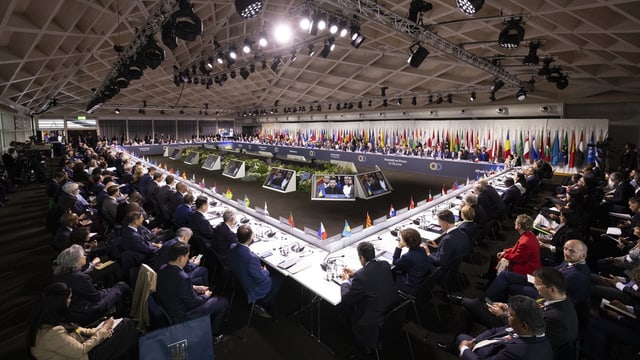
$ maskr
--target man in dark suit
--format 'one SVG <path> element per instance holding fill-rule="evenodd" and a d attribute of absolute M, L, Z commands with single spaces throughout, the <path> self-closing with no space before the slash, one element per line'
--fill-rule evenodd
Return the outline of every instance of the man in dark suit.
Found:
<path fill-rule="evenodd" d="M 478 227 L 477 233 L 475 239 L 479 246 L 483 246 L 488 230 L 488 224 L 489 218 L 484 209 L 478 204 L 477 195 L 470 192 L 464 195 L 462 205 L 469 205 L 473 209 L 475 214 L 474 221 Z"/>
<path fill-rule="evenodd" d="M 144 216 L 139 212 L 131 212 L 127 217 L 128 226 L 122 228 L 118 246 L 120 250 L 121 254 L 125 252 L 130 252 L 135 263 L 125 264 L 123 258 L 123 268 L 130 268 L 133 266 L 139 265 L 143 262 L 153 265 L 153 261 L 158 249 L 162 247 L 162 244 L 152 243 L 144 239 L 138 229 L 144 223 Z"/>
<path fill-rule="evenodd" d="M 232 210 L 228 209 L 223 214 L 223 221 L 214 228 L 213 233 L 213 239 L 211 243 L 213 249 L 227 267 L 228 265 L 227 258 L 229 251 L 230 245 L 238 241 L 236 234 L 231 230 L 236 223 L 236 213 Z"/>
<path fill-rule="evenodd" d="M 148 168 L 148 172 L 141 176 L 136 185 L 139 193 L 145 198 L 147 198 L 147 193 L 148 187 L 151 182 L 153 182 L 153 177 L 156 171 L 155 167 L 152 166 Z"/>
<path fill-rule="evenodd" d="M 504 214 L 505 208 L 505 204 L 500 196 L 495 189 L 490 185 L 486 179 L 481 179 L 475 183 L 474 188 L 474 192 L 478 197 L 478 203 L 482 206 L 485 211 L 491 218 L 495 218 Z"/>
<path fill-rule="evenodd" d="M 191 193 L 187 193 L 183 199 L 183 203 L 178 205 L 175 210 L 173 214 L 173 220 L 176 226 L 181 227 L 188 226 L 189 220 L 194 211 L 192 208 L 194 202 L 194 198 Z"/>
<path fill-rule="evenodd" d="M 465 256 L 470 253 L 470 242 L 465 233 L 461 230 L 455 227 L 455 219 L 453 213 L 448 210 L 443 210 L 438 213 L 438 222 L 444 233 L 439 242 L 429 240 L 425 249 L 436 265 L 440 266 L 440 272 L 437 280 L 441 282 L 446 281 L 446 275 L 453 266 Z"/>
<path fill-rule="evenodd" d="M 579 220 L 576 213 L 569 209 L 563 209 L 560 213 L 560 226 L 556 230 L 550 240 L 544 240 L 542 236 L 538 234 L 541 261 L 544 266 L 556 266 L 564 261 L 563 251 L 561 251 L 568 240 L 575 239 L 581 240 L 583 237 L 579 227 Z"/>
<path fill-rule="evenodd" d="M 156 256 L 154 269 L 157 271 L 169 262 L 169 253 L 172 246 L 177 243 L 180 242 L 188 244 L 193 234 L 192 230 L 187 227 L 182 227 L 177 230 L 174 238 L 164 242 L 162 248 L 159 249 Z M 196 285 L 209 285 L 208 275 L 208 271 L 206 267 L 200 266 L 200 260 L 197 259 L 197 256 L 192 256 L 183 269 L 189 276 L 192 280 L 192 283 Z"/>
<path fill-rule="evenodd" d="M 60 225 L 56 232 L 53 242 L 53 246 L 56 251 L 60 252 L 70 246 L 70 235 L 72 231 L 76 228 L 78 221 L 78 217 L 75 213 L 69 212 L 65 212 L 60 219 Z"/>
<path fill-rule="evenodd" d="M 209 210 L 208 197 L 201 195 L 197 197 L 195 203 L 196 211 L 194 211 L 189 219 L 189 227 L 193 230 L 196 243 L 199 251 L 203 251 L 211 245 L 209 245 L 213 238 L 213 229 L 211 225 L 204 215 Z"/>
<path fill-rule="evenodd" d="M 505 360 L 510 359 L 531 360 L 552 359 L 553 355 L 551 347 L 545 335 L 545 323 L 543 317 L 543 311 L 534 300 L 525 296 L 515 296 L 510 299 L 509 304 L 508 326 L 491 329 L 484 332 L 474 338 L 465 334 L 459 335 L 456 341 L 461 360 L 479 359 Z"/>
<path fill-rule="evenodd" d="M 418 293 L 420 286 L 424 283 L 426 279 L 435 269 L 432 260 L 421 247 L 421 237 L 419 232 L 412 228 L 407 228 L 400 231 L 400 238 L 395 249 L 392 260 L 395 267 L 394 272 L 397 275 L 395 281 L 399 290 L 414 296 Z M 401 256 L 402 250 L 405 247 L 409 248 L 407 252 Z"/>
<path fill-rule="evenodd" d="M 247 225 L 240 225 L 237 231 L 237 238 L 238 242 L 231 244 L 228 256 L 228 262 L 232 273 L 236 276 L 246 293 L 248 302 L 251 303 L 256 302 L 255 310 L 257 315 L 268 318 L 272 317 L 268 312 L 273 310 L 273 306 L 282 284 L 282 277 L 275 273 L 271 275 L 265 266 L 261 265 L 259 258 L 250 250 L 249 246 L 253 240 L 253 230 Z"/>
<path fill-rule="evenodd" d="M 543 267 L 533 272 L 534 286 L 539 292 L 542 298 L 543 315 L 546 326 L 545 334 L 549 341 L 556 359 L 564 359 L 575 358 L 575 342 L 578 337 L 578 318 L 574 306 L 566 295 L 566 281 L 561 272 L 551 267 Z M 463 298 L 462 303 L 470 321 L 465 324 L 464 332 L 470 330 L 472 322 L 477 322 L 489 328 L 494 328 L 507 325 L 508 304 L 497 302 L 488 305 L 484 300 Z M 439 348 L 446 350 L 448 344 L 438 343 Z"/>
<path fill-rule="evenodd" d="M 157 213 L 159 210 L 159 200 L 158 195 L 159 189 L 159 185 L 162 181 L 164 175 L 160 172 L 155 172 L 153 176 L 153 181 L 149 182 L 146 192 L 145 202 L 149 209 L 153 210 Z"/>
<path fill-rule="evenodd" d="M 118 185 L 111 185 L 107 190 L 107 197 L 103 200 L 100 212 L 100 216 L 107 226 L 108 226 L 112 229 L 120 226 L 116 219 L 117 215 L 117 211 L 118 203 L 117 199 L 120 195 Z"/>
<path fill-rule="evenodd" d="M 184 197 L 188 192 L 188 188 L 186 184 L 182 182 L 178 182 L 176 185 L 176 191 L 171 193 L 168 200 L 168 208 L 169 214 L 173 215 L 176 209 L 179 205 L 184 203 Z"/>
<path fill-rule="evenodd" d="M 464 205 L 460 210 L 460 214 L 463 221 L 458 225 L 458 229 L 459 229 L 466 234 L 469 241 L 470 247 L 470 251 L 476 245 L 479 240 L 480 233 L 478 225 L 474 222 L 475 216 L 475 212 L 472 207 L 468 205 Z"/>
<path fill-rule="evenodd" d="M 207 315 L 210 316 L 214 344 L 222 341 L 222 327 L 228 303 L 227 299 L 214 296 L 207 286 L 193 285 L 191 279 L 183 270 L 189 260 L 189 245 L 181 242 L 176 242 L 168 252 L 168 263 L 161 268 L 157 276 L 157 282 L 156 293 L 159 301 L 173 321 L 179 323 Z"/>
<path fill-rule="evenodd" d="M 623 174 L 619 172 L 614 172 L 609 177 L 609 187 L 615 190 L 605 196 L 606 205 L 605 208 L 609 211 L 624 213 L 629 213 L 628 204 L 628 199 L 634 196 L 635 190 L 630 184 Z"/>
<path fill-rule="evenodd" d="M 385 314 L 397 301 L 397 292 L 389 264 L 387 262 L 375 260 L 375 250 L 372 244 L 368 242 L 360 242 L 357 247 L 358 255 L 362 268 L 356 272 L 346 267 L 342 275 L 341 290 L 341 305 L 350 316 L 352 329 L 355 343 L 367 352 L 373 351 L 377 345 L 379 328 L 382 323 Z"/>
<path fill-rule="evenodd" d="M 520 200 L 522 195 L 519 189 L 515 184 L 514 180 L 512 178 L 508 178 L 504 181 L 504 185 L 508 188 L 504 192 L 501 197 L 507 209 L 512 209 Z"/>
<path fill-rule="evenodd" d="M 168 175 L 165 179 L 165 185 L 160 187 L 158 191 L 156 196 L 161 216 L 164 220 L 168 220 L 173 213 L 170 209 L 170 205 L 171 199 L 175 192 L 176 181 L 174 175 Z"/>
<path fill-rule="evenodd" d="M 567 286 L 567 294 L 573 304 L 578 304 L 584 303 L 589 295 L 589 290 L 591 278 L 591 273 L 585 261 L 587 254 L 587 247 L 581 240 L 568 240 L 564 246 L 564 255 L 565 261 L 556 267 L 564 276 Z M 532 298 L 538 298 L 540 295 L 537 289 L 528 282 L 526 276 L 504 270 L 489 287 L 486 292 L 486 296 L 494 301 L 506 301 L 509 295 L 515 294 L 528 296 Z"/>

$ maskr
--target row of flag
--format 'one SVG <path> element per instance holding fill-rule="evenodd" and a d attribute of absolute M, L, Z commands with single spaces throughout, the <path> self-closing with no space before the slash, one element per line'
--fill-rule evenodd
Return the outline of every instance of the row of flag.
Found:
<path fill-rule="evenodd" d="M 415 149 L 419 143 L 424 147 L 439 147 L 443 150 L 458 151 L 462 148 L 469 150 L 485 147 L 489 161 L 494 161 L 500 158 L 507 158 L 510 154 L 521 157 L 532 162 L 540 159 L 550 162 L 555 166 L 562 165 L 572 168 L 595 161 L 595 151 L 592 145 L 606 137 L 601 128 L 596 138 L 596 130 L 591 130 L 587 143 L 585 129 L 577 129 L 535 130 L 526 130 L 512 131 L 507 128 L 505 137 L 502 129 L 500 135 L 491 133 L 491 129 L 460 129 L 456 130 L 444 129 L 425 129 L 407 128 L 403 129 L 393 128 L 347 129 L 343 128 L 323 129 L 288 129 L 262 128 L 261 137 L 269 139 L 283 139 L 287 141 L 296 141 L 301 144 L 305 144 L 310 141 L 318 141 L 323 142 L 329 140 L 335 143 L 347 143 L 354 139 L 358 139 L 373 147 L 389 145 L 393 146 L 397 145 L 406 146 Z"/>

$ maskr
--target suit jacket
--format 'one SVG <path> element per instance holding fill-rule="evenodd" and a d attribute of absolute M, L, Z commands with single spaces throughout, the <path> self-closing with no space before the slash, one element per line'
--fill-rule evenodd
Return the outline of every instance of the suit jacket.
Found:
<path fill-rule="evenodd" d="M 478 194 L 478 203 L 482 206 L 485 211 L 490 217 L 494 217 L 499 212 L 503 212 L 505 208 L 504 202 L 495 189 L 494 187 L 488 186 L 483 191 Z"/>
<path fill-rule="evenodd" d="M 545 323 L 546 327 L 545 334 L 550 343 L 552 349 L 554 353 L 557 351 L 560 346 L 566 343 L 574 341 L 578 338 L 578 320 L 575 308 L 568 298 L 567 299 L 547 305 L 543 307 Z"/>
<path fill-rule="evenodd" d="M 140 178 L 137 183 L 137 189 L 140 194 L 146 199 L 147 195 L 148 186 L 153 180 L 150 174 L 148 173 L 147 173 L 140 177 Z"/>
<path fill-rule="evenodd" d="M 411 248 L 405 254 L 401 256 L 402 249 L 396 247 L 393 257 L 393 264 L 397 269 L 401 271 L 402 282 L 410 289 L 414 290 L 425 281 L 426 277 L 434 271 L 435 267 L 431 258 L 426 253 L 423 248 L 418 246 L 419 247 Z"/>
<path fill-rule="evenodd" d="M 226 223 L 222 222 L 223 223 L 218 224 L 214 229 L 213 241 L 210 241 L 214 251 L 219 255 L 224 263 L 228 265 L 226 261 L 229 251 L 230 245 L 237 242 L 237 238 L 236 234 L 232 231 Z"/>
<path fill-rule="evenodd" d="M 85 324 L 97 319 L 102 314 L 107 310 L 106 306 L 106 302 L 101 302 L 102 298 L 106 298 L 110 289 L 104 289 L 98 290 L 93 283 L 89 275 L 79 270 L 67 273 L 53 276 L 53 282 L 62 282 L 72 289 L 73 294 L 69 308 L 72 320 L 81 324 Z"/>
<path fill-rule="evenodd" d="M 342 282 L 341 287 L 342 305 L 351 313 L 354 338 L 359 345 L 373 350 L 377 344 L 379 327 L 382 323 L 385 314 L 397 301 L 397 292 L 388 262 L 372 260 L 354 274 L 351 282 Z"/>
<path fill-rule="evenodd" d="M 121 228 L 121 239 L 119 245 L 121 252 L 128 251 L 132 252 L 137 260 L 138 264 L 144 262 L 150 261 L 154 256 L 158 249 L 150 244 L 138 231 L 133 229 L 129 226 Z M 128 267 L 127 265 L 123 263 L 123 267 Z"/>
<path fill-rule="evenodd" d="M 209 221 L 205 218 L 203 214 L 198 211 L 194 211 L 189 219 L 189 226 L 194 233 L 205 241 L 210 242 L 213 237 L 213 229 Z"/>
<path fill-rule="evenodd" d="M 479 230 L 479 226 L 473 221 L 464 221 L 456 227 L 466 234 L 469 241 L 470 246 L 469 250 L 473 248 L 477 241 L 481 241 L 483 239 L 480 239 L 481 233 Z"/>
<path fill-rule="evenodd" d="M 505 204 L 506 207 L 509 208 L 513 206 L 518 203 L 521 197 L 521 193 L 519 189 L 514 185 L 513 185 L 509 187 L 508 187 L 502 195 L 502 199 Z"/>
<path fill-rule="evenodd" d="M 527 231 L 522 234 L 513 247 L 505 249 L 503 257 L 509 260 L 509 267 L 511 271 L 524 275 L 529 274 L 541 266 L 540 253 L 540 248 L 536 237 L 531 231 Z"/>
<path fill-rule="evenodd" d="M 635 190 L 628 181 L 622 181 L 616 188 L 613 195 L 611 199 L 607 200 L 612 206 L 612 211 L 619 212 L 628 213 L 628 199 L 634 195 Z"/>
<path fill-rule="evenodd" d="M 464 232 L 458 228 L 454 228 L 443 236 L 439 243 L 437 252 L 431 254 L 430 256 L 437 265 L 441 266 L 444 273 L 445 273 L 459 260 L 470 253 L 470 244 L 469 240 Z"/>
<path fill-rule="evenodd" d="M 465 350 L 461 357 L 464 360 L 486 359 L 497 360 L 511 360 L 515 359 L 522 360 L 549 360 L 553 359 L 553 355 L 551 347 L 545 336 L 538 337 L 515 337 L 509 340 L 496 342 L 479 348 L 475 351 Z M 476 337 L 477 342 L 484 340 L 502 337 L 508 334 L 505 327 L 501 327 L 487 330 Z M 464 340 L 464 337 L 459 336 L 458 340 Z"/>
<path fill-rule="evenodd" d="M 102 218 L 107 222 L 107 225 L 112 226 L 118 225 L 117 220 L 117 210 L 118 204 L 117 200 L 110 196 L 107 196 L 104 200 L 102 204 L 100 213 Z"/>
<path fill-rule="evenodd" d="M 586 301 L 589 296 L 591 280 L 591 272 L 587 264 L 578 264 L 570 265 L 566 261 L 555 267 L 564 275 L 567 288 L 567 295 L 573 304 L 580 304 Z"/>
<path fill-rule="evenodd" d="M 157 297 L 164 309 L 175 322 L 181 322 L 189 320 L 188 313 L 207 302 L 207 297 L 199 294 L 194 291 L 190 276 L 177 266 L 168 264 L 162 267 L 157 275 L 156 292 Z"/>
<path fill-rule="evenodd" d="M 152 180 L 152 181 L 148 183 L 146 191 L 146 198 L 145 198 L 147 202 L 152 204 L 155 208 L 158 204 L 158 198 L 159 186 L 157 182 Z"/>
<path fill-rule="evenodd" d="M 181 203 L 175 210 L 173 214 L 173 219 L 175 223 L 178 227 L 184 227 L 189 225 L 189 219 L 194 212 L 189 204 Z"/>
<path fill-rule="evenodd" d="M 168 203 L 168 205 L 169 213 L 173 215 L 176 209 L 179 205 L 184 204 L 184 196 L 181 192 L 176 191 L 169 194 Z"/>
<path fill-rule="evenodd" d="M 546 259 L 545 263 L 551 263 L 555 265 L 562 263 L 564 259 L 563 248 L 564 244 L 569 240 L 575 239 L 582 240 L 583 236 L 580 230 L 572 228 L 565 224 L 558 229 L 557 230 L 549 243 L 555 247 L 555 254 L 550 250 L 546 248 L 540 248 L 541 259 Z"/>
<path fill-rule="evenodd" d="M 54 237 L 53 244 L 55 250 L 60 252 L 70 246 L 69 237 L 73 230 L 61 224 Z"/>
<path fill-rule="evenodd" d="M 237 278 L 247 294 L 248 302 L 251 303 L 265 297 L 271 289 L 271 285 L 272 281 L 267 270 L 262 268 L 259 258 L 249 249 L 249 247 L 239 243 L 235 243 L 230 246 L 227 261 L 232 272 Z"/>

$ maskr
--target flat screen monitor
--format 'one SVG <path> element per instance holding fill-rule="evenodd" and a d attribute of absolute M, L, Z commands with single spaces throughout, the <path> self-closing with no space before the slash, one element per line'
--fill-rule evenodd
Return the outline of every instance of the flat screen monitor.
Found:
<path fill-rule="evenodd" d="M 228 163 L 223 172 L 224 175 L 231 177 L 236 177 L 240 168 L 242 167 L 243 163 L 244 162 L 240 160 L 230 159 Z"/>
<path fill-rule="evenodd" d="M 178 148 L 174 148 L 171 152 L 169 156 L 171 159 L 175 159 L 179 157 L 181 155 L 182 149 Z"/>
<path fill-rule="evenodd" d="M 315 174 L 312 179 L 311 200 L 350 201 L 355 200 L 355 175 L 333 174 Z"/>
<path fill-rule="evenodd" d="M 203 164 L 202 167 L 208 169 L 212 169 L 215 163 L 218 158 L 218 156 L 213 156 L 209 155 Z"/>
<path fill-rule="evenodd" d="M 295 171 L 293 170 L 282 168 L 277 168 L 273 167 L 263 183 L 263 187 L 267 188 L 281 191 L 285 191 L 289 186 L 292 181 L 295 182 L 296 180 Z"/>
<path fill-rule="evenodd" d="M 392 189 L 388 181 L 382 172 L 378 170 L 374 171 L 357 175 L 357 179 L 359 183 L 362 187 L 362 196 L 365 198 L 371 198 L 391 193 Z"/>

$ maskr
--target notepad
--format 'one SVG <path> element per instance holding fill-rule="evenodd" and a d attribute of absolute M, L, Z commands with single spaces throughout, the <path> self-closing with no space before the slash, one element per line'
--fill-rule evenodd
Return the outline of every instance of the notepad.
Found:
<path fill-rule="evenodd" d="M 610 235 L 619 236 L 622 234 L 621 229 L 617 227 L 608 227 L 606 233 L 606 234 Z"/>
<path fill-rule="evenodd" d="M 99 263 L 93 267 L 96 268 L 94 269 L 101 270 L 115 263 L 113 260 L 110 260 L 103 263 Z"/>
<path fill-rule="evenodd" d="M 611 304 L 612 303 L 608 300 L 603 298 L 600 305 L 601 309 L 606 310 L 612 310 L 622 315 L 635 319 L 637 319 L 636 315 L 635 314 L 628 311 L 628 309 L 622 309 L 615 306 Z"/>

